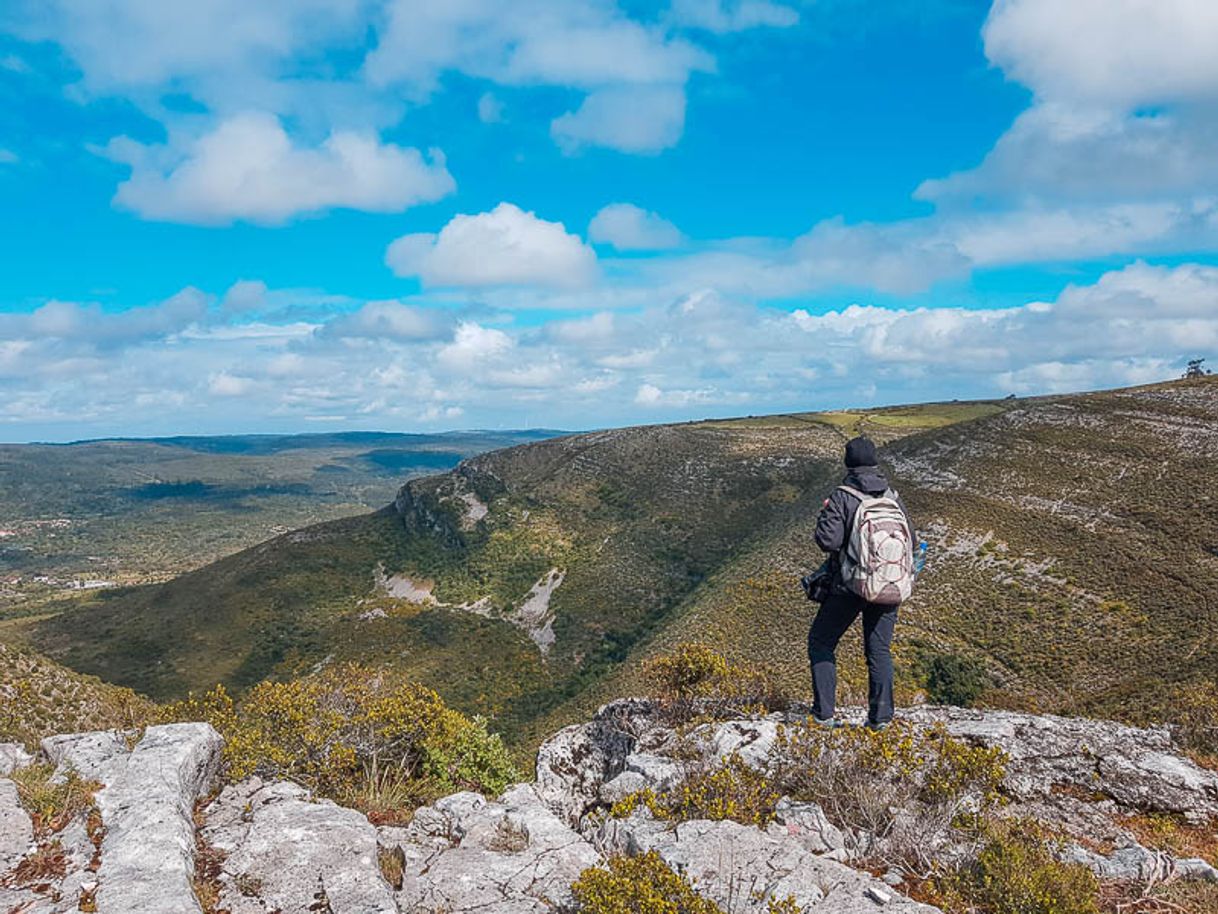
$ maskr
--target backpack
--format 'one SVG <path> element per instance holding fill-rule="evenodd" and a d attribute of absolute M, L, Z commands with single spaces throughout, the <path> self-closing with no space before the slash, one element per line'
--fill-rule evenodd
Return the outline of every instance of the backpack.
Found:
<path fill-rule="evenodd" d="M 897 493 L 890 488 L 877 498 L 847 486 L 838 487 L 859 499 L 848 540 L 841 556 L 841 573 L 843 582 L 850 591 L 870 603 L 895 606 L 910 596 L 915 578 L 912 537 L 908 521 L 897 499 Z"/>

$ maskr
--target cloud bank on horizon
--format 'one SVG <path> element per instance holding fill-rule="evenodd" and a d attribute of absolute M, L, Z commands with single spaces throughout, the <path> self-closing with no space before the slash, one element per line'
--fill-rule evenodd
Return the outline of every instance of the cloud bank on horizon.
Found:
<path fill-rule="evenodd" d="M 320 422 L 344 427 L 587 426 L 937 398 L 1037 393 L 1158 380 L 1178 374 L 1185 358 L 1218 354 L 1218 5 L 1200 0 L 995 0 L 992 6 L 954 3 L 674 0 L 663 8 L 613 0 L 429 3 L 418 0 L 213 0 L 185 5 L 149 0 L 18 0 L 0 18 L 0 181 L 6 242 L 0 281 L 0 440 L 200 431 L 298 430 Z"/>

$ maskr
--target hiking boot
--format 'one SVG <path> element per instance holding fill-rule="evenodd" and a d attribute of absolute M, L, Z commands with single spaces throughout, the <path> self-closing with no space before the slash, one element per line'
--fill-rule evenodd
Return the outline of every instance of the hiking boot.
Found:
<path fill-rule="evenodd" d="M 835 718 L 821 719 L 811 715 L 807 718 L 817 726 L 826 729 L 837 729 L 845 726 L 841 721 Z"/>
<path fill-rule="evenodd" d="M 865 725 L 867 729 L 872 730 L 877 732 L 881 732 L 889 728 L 891 722 L 889 721 L 877 723 L 869 720 Z"/>

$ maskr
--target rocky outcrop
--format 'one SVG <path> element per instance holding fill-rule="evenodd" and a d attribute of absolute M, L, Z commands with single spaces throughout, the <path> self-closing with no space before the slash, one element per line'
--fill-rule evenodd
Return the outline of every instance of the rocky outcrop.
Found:
<path fill-rule="evenodd" d="M 263 914 L 267 912 L 328 911 L 332 914 L 396 914 L 397 908 L 391 890 L 379 871 L 377 831 L 362 814 L 310 796 L 307 790 L 286 782 L 267 784 L 256 778 L 226 788 L 203 811 L 202 843 L 221 854 L 219 907 L 235 914 Z"/>
<path fill-rule="evenodd" d="M 593 846 L 548 809 L 531 785 L 517 785 L 492 803 L 473 793 L 456 794 L 418 812 L 408 829 L 382 829 L 381 843 L 402 856 L 403 874 L 398 900 L 402 911 L 442 911 L 456 913 L 485 911 L 530 912 L 566 908 L 571 902 L 570 885 L 584 869 L 595 865 L 601 857 Z"/>
<path fill-rule="evenodd" d="M 904 914 L 936 914 L 903 893 L 900 871 L 878 878 L 856 866 L 863 836 L 833 822 L 818 804 L 783 798 L 765 828 L 702 818 L 678 823 L 657 820 L 643 804 L 623 817 L 609 817 L 606 807 L 638 790 L 671 788 L 695 766 L 732 756 L 763 772 L 775 765 L 781 727 L 802 719 L 804 709 L 674 729 L 651 701 L 627 700 L 604 706 L 591 721 L 559 731 L 539 751 L 536 782 L 512 787 L 495 800 L 460 792 L 417 810 L 407 826 L 376 827 L 361 813 L 315 797 L 295 784 L 252 779 L 230 785 L 203 803 L 219 758 L 220 738 L 202 723 L 152 727 L 140 735 L 106 732 L 65 735 L 44 740 L 42 754 L 64 777 L 71 770 L 97 785 L 91 816 L 79 815 L 52 835 L 35 827 L 11 780 L 0 778 L 0 914 L 62 914 L 79 909 L 128 914 L 186 914 L 203 910 L 194 890 L 205 893 L 211 909 L 240 914 L 393 914 L 415 912 L 530 914 L 573 910 L 572 881 L 610 855 L 655 853 L 731 914 L 763 914 L 769 901 L 791 899 L 810 914 L 871 914 L 880 908 Z M 917 707 L 904 715 L 918 727 L 938 726 L 961 739 L 1005 750 L 1007 813 L 1034 816 L 1077 839 L 1062 848 L 1063 858 L 1088 866 L 1104 879 L 1148 881 L 1172 877 L 1218 880 L 1218 872 L 1206 859 L 1179 858 L 1141 846 L 1126 825 L 1134 813 L 1163 813 L 1210 829 L 1218 818 L 1218 775 L 1182 757 L 1166 730 L 1012 713 Z"/>

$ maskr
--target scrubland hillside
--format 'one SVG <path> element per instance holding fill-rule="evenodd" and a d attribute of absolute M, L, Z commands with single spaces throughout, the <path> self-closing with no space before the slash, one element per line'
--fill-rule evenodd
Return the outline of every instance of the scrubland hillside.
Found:
<path fill-rule="evenodd" d="M 821 500 L 840 475 L 840 444 L 858 429 L 872 434 L 933 551 L 916 598 L 902 610 L 897 663 L 903 700 L 928 687 L 960 689 L 982 704 L 1108 716 L 1142 722 L 1167 715 L 1177 694 L 1213 683 L 1218 663 L 1218 517 L 1210 500 L 1218 486 L 1218 382 L 1203 379 L 1128 390 L 1000 403 L 943 404 L 865 412 L 780 416 L 607 431 L 539 442 L 470 458 L 452 472 L 409 482 L 385 510 L 289 533 L 159 586 L 103 594 L 75 610 L 10 631 L 67 665 L 164 699 L 222 682 L 239 690 L 267 677 L 288 677 L 346 659 L 392 667 L 438 690 L 456 708 L 493 717 L 495 727 L 524 744 L 635 686 L 641 660 L 680 641 L 701 640 L 772 674 L 791 691 L 805 690 L 804 638 L 811 611 L 795 580 L 820 561 L 810 533 Z M 856 646 L 849 645 L 843 678 L 848 692 L 863 683 Z"/>

